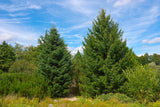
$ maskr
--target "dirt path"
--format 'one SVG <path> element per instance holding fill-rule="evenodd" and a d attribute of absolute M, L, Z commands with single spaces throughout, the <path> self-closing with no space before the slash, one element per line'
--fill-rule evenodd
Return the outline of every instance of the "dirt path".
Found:
<path fill-rule="evenodd" d="M 73 101 L 77 101 L 79 99 L 75 97 L 66 97 L 68 98 L 64 98 L 61 100 Z"/>

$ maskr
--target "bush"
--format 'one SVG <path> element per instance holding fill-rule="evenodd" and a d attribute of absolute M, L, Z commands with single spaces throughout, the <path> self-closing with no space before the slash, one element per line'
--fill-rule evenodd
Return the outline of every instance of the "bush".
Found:
<path fill-rule="evenodd" d="M 128 102 L 133 102 L 134 100 L 133 99 L 129 97 L 124 94 L 117 93 L 113 94 L 115 93 L 110 93 L 108 94 L 103 94 L 98 96 L 97 98 L 103 101 L 111 100 L 112 99 L 116 99 L 120 101 L 125 103 Z"/>
<path fill-rule="evenodd" d="M 17 94 L 19 96 L 23 96 L 31 98 L 35 97 L 42 98 L 48 95 L 49 94 L 48 90 L 48 86 L 47 81 L 45 81 L 43 77 L 40 74 L 36 73 L 31 74 L 23 73 L 2 73 L 0 76 L 0 95 L 6 95 L 4 96 L 11 94 Z"/>
<path fill-rule="evenodd" d="M 32 71 L 36 69 L 36 66 L 35 66 L 27 61 L 25 60 L 18 60 L 16 61 L 15 61 L 9 69 L 9 72 L 20 73 L 24 72 L 22 73 L 29 72 L 34 72 Z"/>
<path fill-rule="evenodd" d="M 159 96 L 159 93 L 160 89 L 158 83 L 159 85 L 159 81 L 156 76 L 156 73 L 151 70 L 148 66 L 137 66 L 137 67 L 133 69 L 129 69 L 125 71 L 124 72 L 128 80 L 128 82 L 126 82 L 124 87 L 126 88 L 125 91 L 126 89 L 126 94 L 140 101 L 140 102 L 144 102 L 145 103 L 149 101 L 156 101 Z"/>
<path fill-rule="evenodd" d="M 3 72 L 0 68 L 0 74 L 4 73 Z"/>
<path fill-rule="evenodd" d="M 160 101 L 155 101 L 157 102 L 150 102 L 147 107 L 160 107 Z"/>

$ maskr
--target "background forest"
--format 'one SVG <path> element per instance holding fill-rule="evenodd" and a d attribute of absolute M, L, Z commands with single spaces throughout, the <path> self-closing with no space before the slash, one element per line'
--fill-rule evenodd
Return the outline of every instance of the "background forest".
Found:
<path fill-rule="evenodd" d="M 0 95 L 2 98 L 8 95 L 16 95 L 21 97 L 25 97 L 30 99 L 34 98 L 38 98 L 40 102 L 44 97 L 57 98 L 66 97 L 72 95 L 77 96 L 81 96 L 84 98 L 100 99 L 100 101 L 105 101 L 109 100 L 113 97 L 119 101 L 126 102 L 134 102 L 142 104 L 149 104 L 149 102 L 157 102 L 160 98 L 160 55 L 156 54 L 150 55 L 147 53 L 141 56 L 136 56 L 132 50 L 126 46 L 126 40 L 122 40 L 123 32 L 119 27 L 118 23 L 113 21 L 110 15 L 106 15 L 105 10 L 102 9 L 96 20 L 94 20 L 92 24 L 92 28 L 88 30 L 87 37 L 84 38 L 83 45 L 83 53 L 78 52 L 73 57 L 69 52 L 66 45 L 57 30 L 54 26 L 48 31 L 46 31 L 45 35 L 40 37 L 38 41 L 39 45 L 26 47 L 16 43 L 15 46 L 10 45 L 5 41 L 0 44 Z M 0 102 L 0 107 L 5 105 L 1 99 Z"/>

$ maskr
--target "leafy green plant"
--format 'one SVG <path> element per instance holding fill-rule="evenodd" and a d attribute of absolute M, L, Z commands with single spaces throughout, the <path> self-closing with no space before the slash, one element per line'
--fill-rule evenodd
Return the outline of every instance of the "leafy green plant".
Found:
<path fill-rule="evenodd" d="M 16 73 L 26 73 L 29 72 L 27 73 L 31 72 L 30 73 L 34 71 L 37 67 L 34 65 L 25 60 L 16 60 L 9 69 L 9 72 Z"/>
<path fill-rule="evenodd" d="M 148 102 L 150 103 L 146 106 L 149 107 L 160 107 L 160 101 L 155 101 L 157 102 Z"/>
<path fill-rule="evenodd" d="M 3 72 L 0 68 L 0 74 L 4 73 Z"/>
<path fill-rule="evenodd" d="M 133 102 L 134 100 L 126 95 L 125 94 L 115 93 L 111 93 L 107 94 L 103 94 L 98 96 L 97 99 L 99 99 L 103 101 L 111 100 L 112 99 L 116 99 L 122 102 L 126 102 L 124 103 L 129 102 Z"/>
<path fill-rule="evenodd" d="M 151 101 L 156 101 L 159 96 L 160 87 L 159 86 L 159 79 L 157 79 L 156 74 L 154 71 L 147 66 L 138 66 L 133 69 L 129 69 L 124 71 L 125 76 L 126 75 L 128 82 L 125 83 L 124 87 L 126 88 L 125 91 L 126 89 L 126 94 L 140 101 L 145 103 Z"/>
<path fill-rule="evenodd" d="M 23 96 L 31 98 L 35 97 L 42 98 L 46 96 L 48 96 L 48 84 L 46 80 L 44 80 L 44 79 L 40 74 L 36 73 L 31 74 L 23 73 L 4 73 L 0 75 L 0 95 L 3 95 L 16 94 L 20 96 Z"/>

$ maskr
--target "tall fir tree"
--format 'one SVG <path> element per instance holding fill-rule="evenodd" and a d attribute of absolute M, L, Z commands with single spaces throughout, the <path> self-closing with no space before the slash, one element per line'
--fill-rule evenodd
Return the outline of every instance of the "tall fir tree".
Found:
<path fill-rule="evenodd" d="M 74 56 L 72 59 L 73 72 L 72 73 L 73 80 L 71 88 L 72 86 L 73 88 L 73 92 L 72 93 L 76 95 L 79 95 L 80 93 L 79 86 L 81 74 L 82 64 L 81 65 L 82 60 L 82 56 L 80 52 L 78 51 Z"/>
<path fill-rule="evenodd" d="M 120 88 L 123 84 L 126 79 L 122 71 L 129 67 L 132 67 L 137 63 L 135 59 L 135 55 L 132 51 L 132 49 L 129 49 L 126 45 L 126 39 L 124 42 L 122 39 L 123 31 L 118 27 L 118 23 L 116 23 L 112 20 L 110 15 L 106 16 L 105 10 L 103 8 L 98 17 L 97 15 L 97 20 L 94 20 L 93 24 L 92 29 L 89 29 L 89 33 L 88 33 L 86 38 L 84 38 L 84 42 L 83 43 L 84 47 L 83 64 L 84 65 L 83 70 L 83 76 L 79 79 L 81 80 L 80 85 L 81 90 L 82 94 L 93 97 L 100 94 L 104 93 L 115 92 L 119 91 Z"/>
<path fill-rule="evenodd" d="M 4 40 L 2 44 L 0 44 L 0 72 L 8 72 L 9 67 L 12 65 L 15 60 L 15 56 L 14 51 L 12 46 L 7 44 Z"/>
<path fill-rule="evenodd" d="M 71 71 L 71 55 L 69 51 L 68 53 L 67 47 L 64 42 L 64 41 L 60 36 L 58 33 L 58 32 L 54 26 L 53 28 L 51 28 L 49 32 L 46 32 L 45 37 L 41 36 L 39 40 L 40 45 L 40 49 L 38 65 L 38 70 L 49 82 L 51 94 L 51 97 L 61 97 L 66 96 L 69 91 L 69 86 L 72 80 L 71 79 L 70 73 Z"/>

